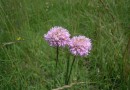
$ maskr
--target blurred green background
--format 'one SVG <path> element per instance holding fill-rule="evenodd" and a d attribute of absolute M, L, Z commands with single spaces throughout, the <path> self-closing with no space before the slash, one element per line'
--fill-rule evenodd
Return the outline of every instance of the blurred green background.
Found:
<path fill-rule="evenodd" d="M 70 88 L 65 90 L 130 90 L 130 0 L 0 0 L 0 90 L 51 90 L 58 87 L 64 86 L 64 82 L 66 66 L 66 61 L 69 59 L 71 63 L 73 57 L 72 54 L 69 58 L 69 52 L 67 48 L 60 48 L 60 60 L 58 68 L 59 72 L 57 76 L 55 76 L 55 55 L 56 49 L 49 46 L 47 42 L 43 39 L 43 35 L 53 26 L 61 26 L 69 30 L 72 36 L 77 35 L 84 35 L 92 39 L 92 43 L 93 47 L 91 53 L 86 57 L 77 57 L 74 67 L 71 78 L 71 83 L 76 82 L 85 82 L 85 84 L 75 85 Z"/>

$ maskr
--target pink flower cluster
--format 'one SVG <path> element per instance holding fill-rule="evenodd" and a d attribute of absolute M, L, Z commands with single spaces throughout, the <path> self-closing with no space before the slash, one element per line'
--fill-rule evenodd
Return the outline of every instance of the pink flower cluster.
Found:
<path fill-rule="evenodd" d="M 68 45 L 68 44 L 70 40 L 70 35 L 68 31 L 68 30 L 65 29 L 61 27 L 56 26 L 52 28 L 51 28 L 49 32 L 48 30 L 48 33 L 44 35 L 45 40 L 49 42 L 48 43 L 51 45 L 49 46 L 64 46 Z"/>
<path fill-rule="evenodd" d="M 77 55 L 83 56 L 88 55 L 90 50 L 91 50 L 91 40 L 90 39 L 85 37 L 86 36 L 76 36 L 72 38 L 69 44 L 70 50 L 72 54 Z"/>
<path fill-rule="evenodd" d="M 78 55 L 83 56 L 88 55 L 92 47 L 91 42 L 91 40 L 90 39 L 85 37 L 86 36 L 75 36 L 71 39 L 70 40 L 70 35 L 68 31 L 68 30 L 65 29 L 61 27 L 56 26 L 52 28 L 51 28 L 49 32 L 48 30 L 48 33 L 44 35 L 45 40 L 49 42 L 48 43 L 51 45 L 49 46 L 63 46 L 63 47 L 67 45 L 68 45 L 71 53 L 77 56 Z"/>

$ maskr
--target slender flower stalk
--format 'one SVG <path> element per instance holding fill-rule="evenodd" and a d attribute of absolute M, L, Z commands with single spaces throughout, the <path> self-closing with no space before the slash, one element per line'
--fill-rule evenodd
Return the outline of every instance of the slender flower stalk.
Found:
<path fill-rule="evenodd" d="M 74 56 L 71 66 L 70 71 L 68 77 L 66 84 L 68 85 L 70 80 L 71 75 L 74 63 L 76 59 L 76 56 Z"/>
<path fill-rule="evenodd" d="M 59 57 L 59 46 L 57 46 L 56 49 L 56 69 L 57 71 L 57 66 L 59 59 L 58 61 Z"/>
<path fill-rule="evenodd" d="M 65 85 L 69 84 L 68 83 L 68 81 L 66 80 L 68 80 L 69 68 L 70 64 L 70 60 L 69 55 L 68 55 L 66 68 L 65 79 Z"/>

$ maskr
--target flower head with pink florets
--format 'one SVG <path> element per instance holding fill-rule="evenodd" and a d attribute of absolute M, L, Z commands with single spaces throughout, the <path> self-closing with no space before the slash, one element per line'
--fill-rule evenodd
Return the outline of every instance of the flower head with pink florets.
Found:
<path fill-rule="evenodd" d="M 70 51 L 71 53 L 77 56 L 77 55 L 82 56 L 88 55 L 91 49 L 92 45 L 91 44 L 91 40 L 90 39 L 85 37 L 86 36 L 74 36 L 70 41 L 69 45 Z"/>
<path fill-rule="evenodd" d="M 67 29 L 57 26 L 56 26 L 52 28 L 48 31 L 48 33 L 44 35 L 45 40 L 49 42 L 48 43 L 51 45 L 49 46 L 60 46 L 58 47 L 62 46 L 64 47 L 64 46 L 68 45 L 68 44 L 70 40 L 70 35 Z"/>

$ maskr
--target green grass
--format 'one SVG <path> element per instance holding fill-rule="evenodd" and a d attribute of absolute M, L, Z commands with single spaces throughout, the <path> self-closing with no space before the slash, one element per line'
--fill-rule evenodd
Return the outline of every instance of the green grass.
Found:
<path fill-rule="evenodd" d="M 70 59 L 70 62 L 72 62 L 73 55 L 69 57 L 69 52 L 64 48 L 60 48 L 60 53 L 58 69 L 59 70 L 58 75 L 55 75 L 55 65 L 56 49 L 49 46 L 47 42 L 43 40 L 43 36 L 51 27 L 56 26 L 60 26 L 64 27 L 69 30 L 72 36 L 77 35 L 84 35 L 92 39 L 93 48 L 89 56 L 82 58 L 80 57 L 76 58 L 76 63 L 75 63 L 71 78 L 71 83 L 76 82 L 85 82 L 85 84 L 75 85 L 67 90 L 129 90 L 130 88 L 130 26 L 130 0 L 0 0 L 0 62 L 0 90 L 50 90 L 59 87 L 64 86 L 65 73 L 67 60 Z M 20 37 L 25 40 L 16 43 L 5 45 L 3 44 L 10 42 L 16 42 L 18 37 Z"/>

